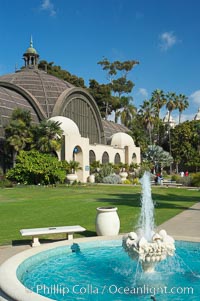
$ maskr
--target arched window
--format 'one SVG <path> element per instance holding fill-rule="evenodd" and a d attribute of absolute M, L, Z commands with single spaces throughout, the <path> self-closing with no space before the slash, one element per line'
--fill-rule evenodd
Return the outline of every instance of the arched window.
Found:
<path fill-rule="evenodd" d="M 133 153 L 132 156 L 132 161 L 135 162 L 137 161 L 137 158 L 136 153 Z"/>
<path fill-rule="evenodd" d="M 96 162 L 96 156 L 94 151 L 92 150 L 90 150 L 89 153 L 89 164 L 92 164 L 95 160 Z"/>
<path fill-rule="evenodd" d="M 73 158 L 74 162 L 76 159 L 75 159 L 79 153 L 82 153 L 82 149 L 78 146 L 75 146 L 73 150 Z"/>
<path fill-rule="evenodd" d="M 122 161 L 121 160 L 119 153 L 116 153 L 114 160 L 115 165 L 116 164 L 118 164 Z"/>
<path fill-rule="evenodd" d="M 102 164 L 110 163 L 109 162 L 109 156 L 107 152 L 104 152 L 102 158 Z"/>

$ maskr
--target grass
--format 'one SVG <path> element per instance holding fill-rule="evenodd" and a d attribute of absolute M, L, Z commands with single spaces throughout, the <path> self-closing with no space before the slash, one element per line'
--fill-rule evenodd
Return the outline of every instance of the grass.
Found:
<path fill-rule="evenodd" d="M 95 226 L 96 208 L 102 206 L 117 206 L 121 224 L 120 230 L 121 234 L 133 230 L 137 222 L 140 211 L 140 198 L 141 186 L 117 186 L 89 185 L 87 186 L 68 187 L 64 186 L 55 188 L 49 187 L 42 187 L 38 186 L 6 188 L 0 190 L 0 245 L 9 244 L 24 240 L 18 231 L 23 228 L 30 228 L 56 226 L 71 225 L 79 224 L 88 230 L 80 234 L 76 234 L 76 237 L 83 236 L 92 236 L 96 235 Z M 156 224 L 158 225 L 181 212 L 199 201 L 199 191 L 191 191 L 181 188 L 152 187 L 152 197 L 155 203 L 155 216 Z M 45 236 L 45 238 L 64 238 L 63 235 L 53 237 Z"/>

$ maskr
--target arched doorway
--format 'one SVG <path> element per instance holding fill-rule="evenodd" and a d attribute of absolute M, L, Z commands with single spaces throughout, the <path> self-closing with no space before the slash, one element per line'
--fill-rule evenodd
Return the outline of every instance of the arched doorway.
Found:
<path fill-rule="evenodd" d="M 107 152 L 104 152 L 102 156 L 102 164 L 110 163 L 109 162 L 109 156 Z"/>
<path fill-rule="evenodd" d="M 74 147 L 73 152 L 73 161 L 75 161 L 79 162 L 79 167 L 82 169 L 78 169 L 76 172 L 76 173 L 78 176 L 78 180 L 81 181 L 83 180 L 83 153 L 81 147 L 77 145 L 77 146 Z"/>
<path fill-rule="evenodd" d="M 90 150 L 89 153 L 89 162 L 90 166 L 95 160 L 96 162 L 96 156 L 94 151 L 92 150 Z"/>
<path fill-rule="evenodd" d="M 114 160 L 114 164 L 118 164 L 122 161 L 121 160 L 119 153 L 116 153 Z"/>

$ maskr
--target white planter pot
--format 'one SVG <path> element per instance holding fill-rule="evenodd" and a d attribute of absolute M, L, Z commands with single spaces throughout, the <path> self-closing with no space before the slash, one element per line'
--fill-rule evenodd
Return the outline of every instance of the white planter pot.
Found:
<path fill-rule="evenodd" d="M 96 223 L 96 232 L 98 236 L 107 236 L 118 235 L 119 233 L 120 225 L 120 221 L 117 212 L 118 207 L 99 207 L 97 208 Z"/>
<path fill-rule="evenodd" d="M 127 179 L 128 173 L 126 172 L 120 172 L 119 174 L 121 178 L 122 183 Z"/>
<path fill-rule="evenodd" d="M 88 177 L 88 182 L 91 183 L 95 183 L 95 176 L 96 175 L 92 174 Z"/>
<path fill-rule="evenodd" d="M 78 179 L 78 178 L 77 174 L 67 174 L 66 177 L 67 179 L 70 183 L 71 184 Z"/>

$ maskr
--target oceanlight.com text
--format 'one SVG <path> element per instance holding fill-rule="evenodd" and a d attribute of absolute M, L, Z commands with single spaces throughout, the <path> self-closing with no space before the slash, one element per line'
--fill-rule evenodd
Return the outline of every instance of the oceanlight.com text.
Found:
<path fill-rule="evenodd" d="M 87 295 L 85 294 L 94 295 L 100 295 L 106 294 L 117 295 L 145 295 L 143 294 L 150 295 L 164 294 L 177 295 L 193 295 L 194 291 L 193 287 L 170 287 L 166 286 L 160 287 L 155 287 L 147 285 L 136 287 L 128 287 L 118 286 L 114 284 L 109 285 L 97 286 L 91 284 L 81 285 L 79 284 L 71 286 L 65 286 L 56 284 L 48 286 L 40 284 L 36 286 L 36 293 L 44 295 L 66 295 L 70 294 L 79 295 Z"/>

